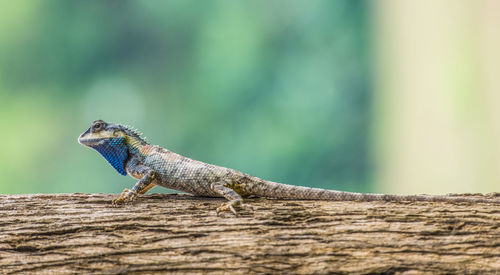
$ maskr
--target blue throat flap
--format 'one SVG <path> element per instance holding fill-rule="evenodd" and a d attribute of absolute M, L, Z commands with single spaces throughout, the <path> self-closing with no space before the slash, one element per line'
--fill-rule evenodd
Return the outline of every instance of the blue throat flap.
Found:
<path fill-rule="evenodd" d="M 99 152 L 118 172 L 123 175 L 127 175 L 125 168 L 125 164 L 128 157 L 128 149 L 123 136 L 119 138 L 113 138 L 107 139 L 104 143 L 94 147 L 93 148 Z"/>

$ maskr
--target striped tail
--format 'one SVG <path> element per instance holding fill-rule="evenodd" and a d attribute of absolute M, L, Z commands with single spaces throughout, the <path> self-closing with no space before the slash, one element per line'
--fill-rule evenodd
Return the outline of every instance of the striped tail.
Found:
<path fill-rule="evenodd" d="M 252 187 L 251 194 L 261 197 L 281 199 L 315 200 L 340 201 L 391 201 L 395 202 L 404 201 L 418 201 L 441 202 L 462 202 L 489 203 L 500 204 L 500 198 L 496 199 L 469 197 L 465 197 L 449 195 L 391 195 L 383 194 L 363 193 L 347 192 L 323 189 L 298 186 L 291 185 L 262 180 L 259 179 L 260 181 Z"/>

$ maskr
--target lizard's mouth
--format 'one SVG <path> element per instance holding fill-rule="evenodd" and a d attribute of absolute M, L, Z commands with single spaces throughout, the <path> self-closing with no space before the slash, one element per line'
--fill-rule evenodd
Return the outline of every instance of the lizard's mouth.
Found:
<path fill-rule="evenodd" d="M 86 146 L 91 147 L 96 146 L 101 144 L 106 140 L 109 138 L 85 138 L 84 136 L 80 136 L 78 139 L 78 142 L 83 145 Z"/>

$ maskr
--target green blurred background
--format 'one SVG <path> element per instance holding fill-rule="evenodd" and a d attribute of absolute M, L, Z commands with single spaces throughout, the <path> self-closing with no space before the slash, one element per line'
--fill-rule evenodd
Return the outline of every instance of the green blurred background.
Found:
<path fill-rule="evenodd" d="M 402 5 L 395 1 L 368 2 L 364 1 L 303 0 L 211 1 L 180 0 L 174 1 L 23 1 L 0 2 L 0 193 L 118 192 L 134 184 L 133 178 L 120 176 L 99 154 L 78 144 L 77 137 L 96 119 L 132 125 L 142 131 L 150 142 L 195 159 L 240 170 L 267 179 L 291 184 L 363 192 L 379 191 L 406 193 L 415 191 L 428 192 L 487 191 L 496 189 L 496 169 L 476 172 L 482 177 L 467 177 L 458 188 L 454 178 L 439 178 L 474 166 L 466 165 L 436 170 L 446 159 L 436 159 L 432 141 L 456 140 L 456 135 L 441 135 L 434 130 L 452 127 L 446 124 L 430 127 L 426 116 L 405 120 L 406 108 L 420 100 L 398 96 L 410 81 L 393 75 L 415 65 L 423 70 L 436 65 L 423 59 L 423 64 L 398 63 L 402 56 L 414 56 L 414 49 L 397 44 L 410 38 L 418 53 L 418 43 L 431 40 L 424 28 L 422 40 L 417 40 L 404 28 L 400 38 L 395 26 L 402 20 L 419 20 L 418 8 Z M 462 47 L 444 64 L 471 53 L 485 53 L 475 45 Z M 419 129 L 431 137 L 431 145 L 421 142 L 411 143 L 413 133 L 420 133 Z M 469 71 L 458 70 L 458 77 L 448 77 L 431 83 L 462 81 Z M 442 103 L 469 100 L 472 96 L 463 92 Z M 480 115 L 464 122 L 464 128 L 484 119 Z M 453 117 L 470 106 L 462 103 L 462 109 L 443 112 Z M 484 151 L 482 146 L 474 162 L 480 168 Z M 492 125 L 482 125 L 483 129 L 493 129 L 498 121 L 494 113 Z M 475 22 L 465 8 L 460 18 Z M 466 64 L 450 62 L 451 72 Z M 420 102 L 436 101 L 429 92 Z M 493 134 L 486 130 L 478 135 L 485 140 Z M 404 153 L 408 160 L 397 155 L 409 147 L 415 150 Z M 435 8 L 424 6 L 420 12 L 425 14 Z M 477 109 L 481 101 L 475 100 L 470 108 Z M 482 85 L 473 82 L 468 87 L 473 90 Z M 457 140 L 457 149 L 465 142 L 477 142 Z M 416 110 L 429 110 L 425 106 L 417 105 Z M 447 10 L 435 18 L 446 18 Z M 486 184 L 478 185 L 476 180 L 485 180 Z M 430 184 L 419 185 L 423 178 Z M 399 125 L 415 126 L 409 130 Z M 460 156 L 467 163 L 468 155 Z"/>

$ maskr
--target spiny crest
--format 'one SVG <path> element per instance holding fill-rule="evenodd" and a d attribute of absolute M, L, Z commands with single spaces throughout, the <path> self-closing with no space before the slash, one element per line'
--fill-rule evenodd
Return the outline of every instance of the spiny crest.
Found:
<path fill-rule="evenodd" d="M 131 126 L 121 124 L 123 125 L 121 125 L 123 129 L 127 134 L 128 135 L 138 139 L 142 142 L 145 143 L 147 143 L 146 139 L 141 132 L 140 132 L 135 128 Z"/>

